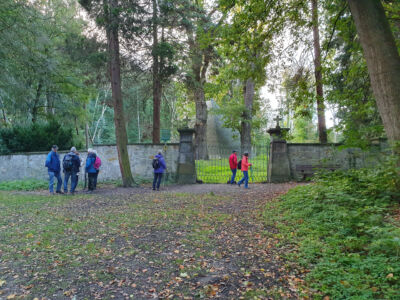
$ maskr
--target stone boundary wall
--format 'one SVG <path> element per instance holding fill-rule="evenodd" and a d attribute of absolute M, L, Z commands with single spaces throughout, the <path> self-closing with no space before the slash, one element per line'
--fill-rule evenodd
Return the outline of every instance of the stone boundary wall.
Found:
<path fill-rule="evenodd" d="M 306 165 L 319 166 L 329 166 L 336 165 L 338 169 L 346 169 L 368 167 L 375 165 L 384 160 L 385 156 L 381 145 L 378 145 L 370 150 L 364 151 L 358 148 L 349 148 L 341 149 L 340 144 L 322 144 L 314 143 L 316 144 L 288 143 L 287 146 L 288 155 L 291 177 L 294 179 L 299 181 L 303 179 L 303 174 L 298 170 L 298 166 Z"/>
<path fill-rule="evenodd" d="M 133 176 L 143 178 L 149 179 L 153 178 L 152 158 L 156 154 L 158 150 L 162 150 L 166 161 L 169 179 L 176 179 L 179 154 L 179 143 L 173 144 L 166 144 L 166 148 L 163 144 L 134 144 L 128 145 L 128 149 Z M 18 180 L 28 178 L 41 179 L 48 180 L 47 168 L 44 166 L 46 157 L 49 151 L 47 152 L 23 153 L 19 154 L 5 155 L 0 155 L 0 181 Z M 121 179 L 117 150 L 115 145 L 99 145 L 93 147 L 97 152 L 102 161 L 101 171 L 99 175 L 99 181 Z M 86 150 L 79 151 L 82 158 L 85 161 L 87 154 Z M 61 160 L 68 151 L 59 151 Z M 81 175 L 84 169 L 81 167 Z"/>

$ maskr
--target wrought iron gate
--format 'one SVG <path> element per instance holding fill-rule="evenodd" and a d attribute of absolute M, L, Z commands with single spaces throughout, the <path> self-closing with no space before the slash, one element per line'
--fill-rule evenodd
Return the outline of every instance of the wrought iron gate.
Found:
<path fill-rule="evenodd" d="M 231 179 L 232 173 L 229 166 L 229 157 L 232 153 L 232 148 L 225 147 L 217 145 L 208 145 L 208 160 L 203 160 L 197 159 L 198 156 L 196 152 L 196 172 L 197 180 L 206 183 L 227 183 L 227 181 Z M 253 145 L 249 158 L 249 162 L 252 163 L 252 167 L 249 171 L 249 182 L 257 182 L 259 183 L 267 181 L 267 176 L 269 156 L 269 151 L 270 143 L 266 144 L 261 144 Z M 242 177 L 240 170 L 237 170 L 236 181 L 240 180 Z M 237 151 L 238 162 L 241 158 L 241 154 L 239 148 Z"/>

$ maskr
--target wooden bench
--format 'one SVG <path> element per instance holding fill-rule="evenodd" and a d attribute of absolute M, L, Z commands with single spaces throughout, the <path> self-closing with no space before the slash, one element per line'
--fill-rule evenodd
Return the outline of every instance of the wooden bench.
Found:
<path fill-rule="evenodd" d="M 327 170 L 332 171 L 336 170 L 340 168 L 340 165 L 338 164 L 330 164 L 326 165 L 296 165 L 296 172 L 301 173 L 302 177 L 302 180 L 304 180 L 308 177 L 310 177 L 315 174 L 316 171 L 321 170 Z"/>

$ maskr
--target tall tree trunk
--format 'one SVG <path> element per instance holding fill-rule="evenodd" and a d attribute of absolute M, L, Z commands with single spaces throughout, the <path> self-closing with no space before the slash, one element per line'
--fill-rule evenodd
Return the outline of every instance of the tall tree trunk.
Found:
<path fill-rule="evenodd" d="M 6 114 L 4 109 L 2 107 L 2 113 L 3 121 L 3 125 L 6 125 L 7 123 L 7 119 Z"/>
<path fill-rule="evenodd" d="M 189 31 L 189 45 L 191 53 L 191 63 L 192 75 L 187 85 L 193 96 L 195 103 L 196 110 L 195 133 L 194 143 L 196 155 L 196 159 L 208 160 L 207 134 L 207 119 L 208 113 L 204 90 L 204 84 L 206 80 L 206 74 L 211 58 L 211 49 L 201 50 L 198 42 L 193 37 L 193 33 Z"/>
<path fill-rule="evenodd" d="M 37 119 L 38 111 L 38 107 L 40 99 L 42 87 L 42 83 L 41 80 L 38 84 L 36 96 L 34 100 L 32 111 L 32 123 L 36 123 Z"/>
<path fill-rule="evenodd" d="M 139 104 L 140 104 L 138 96 L 138 88 L 136 88 L 136 94 L 137 110 L 137 119 L 138 135 L 138 143 L 142 142 L 141 141 L 141 137 L 140 122 L 140 108 Z"/>
<path fill-rule="evenodd" d="M 153 2 L 153 50 L 152 54 L 153 60 L 153 127 L 152 140 L 154 144 L 160 143 L 160 120 L 161 100 L 162 86 L 160 78 L 160 67 L 158 51 L 158 18 L 157 13 L 158 9 L 157 4 L 157 0 L 152 0 Z"/>
<path fill-rule="evenodd" d="M 109 11 L 109 23 L 107 27 L 107 33 L 109 57 L 110 78 L 111 82 L 114 111 L 114 116 L 116 140 L 120 169 L 124 188 L 125 187 L 129 187 L 133 185 L 134 181 L 132 176 L 128 152 L 127 146 L 128 142 L 125 124 L 121 86 L 120 67 L 119 47 L 118 26 L 118 21 L 114 15 L 118 8 L 118 0 L 108 0 L 110 8 Z"/>
<path fill-rule="evenodd" d="M 3 125 L 7 125 L 7 117 L 5 111 L 4 103 L 1 97 L 0 98 L 0 103 L 2 108 L 1 109 L 2 113 Z"/>
<path fill-rule="evenodd" d="M 318 125 L 319 139 L 320 143 L 327 143 L 327 133 L 325 115 L 325 109 L 323 93 L 322 71 L 321 60 L 321 54 L 319 33 L 318 10 L 318 5 L 317 0 L 311 0 L 312 8 L 312 22 L 313 34 L 314 42 L 313 40 L 314 50 L 314 66 L 315 70 L 316 90 L 317 105 Z"/>
<path fill-rule="evenodd" d="M 196 111 L 195 134 L 196 159 L 201 159 L 208 160 L 207 135 L 207 118 L 208 114 L 206 101 L 205 100 L 204 89 L 202 85 L 195 88 L 194 92 L 194 96 Z"/>
<path fill-rule="evenodd" d="M 351 10 L 363 50 L 367 65 L 373 91 L 388 139 L 395 142 L 400 142 L 400 57 L 396 46 L 395 41 L 383 8 L 381 2 L 377 0 L 348 0 L 349 5 Z"/>
<path fill-rule="evenodd" d="M 49 88 L 47 88 L 46 91 L 46 103 L 47 101 L 46 108 L 46 113 L 54 115 L 55 113 L 54 105 L 54 101 L 50 91 L 49 92 Z"/>
<path fill-rule="evenodd" d="M 244 90 L 244 99 L 245 109 L 243 112 L 243 119 L 241 123 L 241 131 L 240 135 L 241 139 L 241 151 L 242 153 L 246 152 L 251 153 L 251 128 L 252 114 L 254 94 L 254 82 L 252 78 L 248 78 L 245 83 Z"/>

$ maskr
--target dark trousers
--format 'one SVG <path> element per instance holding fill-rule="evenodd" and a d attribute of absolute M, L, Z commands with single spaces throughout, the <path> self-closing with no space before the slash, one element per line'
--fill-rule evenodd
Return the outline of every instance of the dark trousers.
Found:
<path fill-rule="evenodd" d="M 95 188 L 95 183 L 96 173 L 88 173 L 88 189 L 89 191 L 93 191 Z"/>
<path fill-rule="evenodd" d="M 154 191 L 157 187 L 157 191 L 159 189 L 163 174 L 164 173 L 154 173 L 153 188 Z"/>
<path fill-rule="evenodd" d="M 78 183 L 78 177 L 76 172 L 65 172 L 64 175 L 64 192 L 67 192 L 68 190 L 68 183 L 70 177 L 71 179 L 71 186 L 70 191 L 72 194 L 75 190 Z"/>
<path fill-rule="evenodd" d="M 99 172 L 99 170 L 97 170 L 95 174 L 94 185 L 94 189 L 96 189 L 97 185 L 97 180 Z"/>
<path fill-rule="evenodd" d="M 230 183 L 233 184 L 234 183 L 237 170 L 238 169 L 231 169 L 232 173 L 232 175 Z"/>

